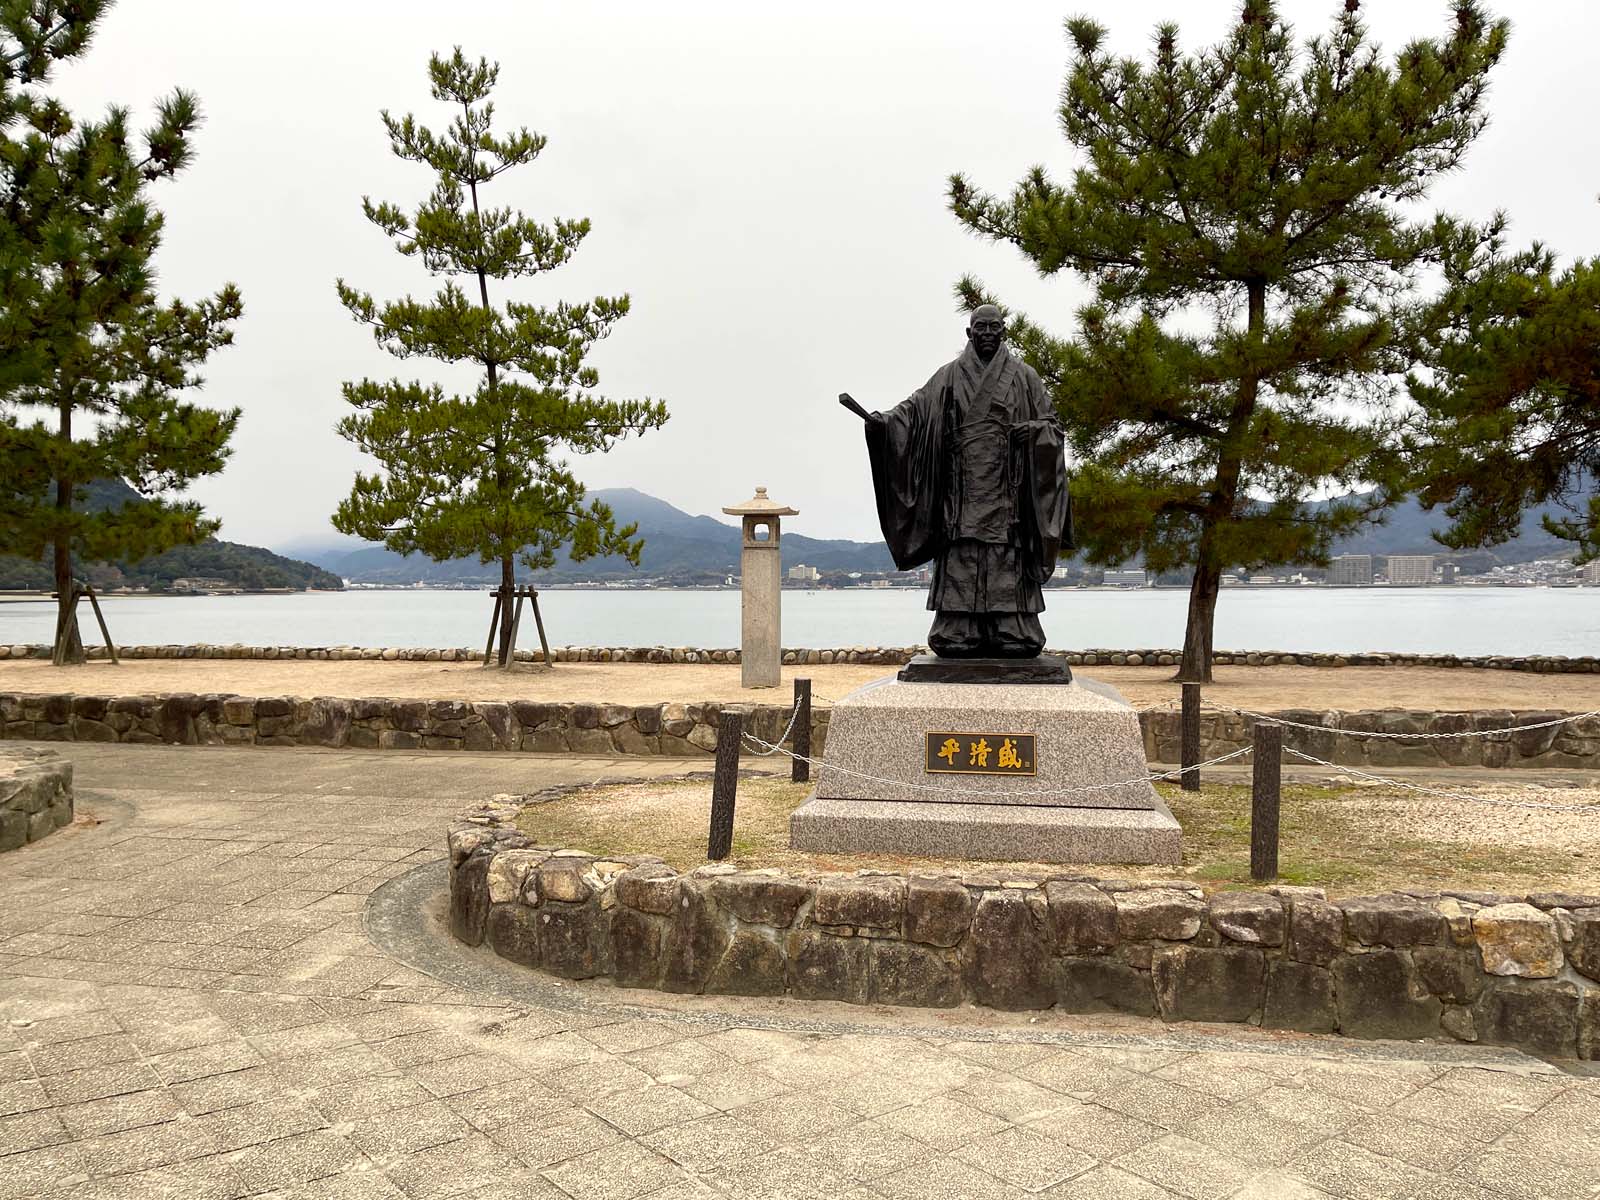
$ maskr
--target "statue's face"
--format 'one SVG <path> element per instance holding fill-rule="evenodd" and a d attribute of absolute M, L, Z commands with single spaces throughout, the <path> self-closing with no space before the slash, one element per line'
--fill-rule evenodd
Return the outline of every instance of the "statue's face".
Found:
<path fill-rule="evenodd" d="M 981 358 L 987 360 L 995 354 L 1004 338 L 1004 322 L 998 309 L 991 305 L 983 305 L 973 311 L 966 334 Z"/>

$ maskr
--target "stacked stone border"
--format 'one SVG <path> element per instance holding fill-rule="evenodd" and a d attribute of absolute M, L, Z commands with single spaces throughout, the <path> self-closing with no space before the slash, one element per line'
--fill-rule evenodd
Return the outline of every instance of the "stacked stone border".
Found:
<path fill-rule="evenodd" d="M 715 752 L 721 703 L 661 703 L 637 706 L 610 704 L 275 696 L 261 697 L 187 693 L 114 696 L 0 693 L 0 734 L 9 739 L 205 745 L 309 746 L 356 749 L 508 751 L 638 756 L 699 757 Z M 739 705 L 746 731 L 773 742 L 788 729 L 792 707 Z M 813 745 L 819 754 L 826 740 L 830 711 L 819 705 L 812 713 Z"/>
<path fill-rule="evenodd" d="M 486 943 L 503 959 L 568 979 L 607 978 L 624 988 L 942 1008 L 971 1004 L 1001 1010 L 1123 1014 L 1169 1021 L 1231 1022 L 1360 1038 L 1438 1038 L 1508 1045 L 1551 1057 L 1600 1057 L 1600 895 L 1406 892 L 1328 900 L 1322 889 L 1295 887 L 1207 895 L 1188 882 L 1119 882 L 1068 876 L 1021 878 L 978 874 L 925 876 L 869 872 L 801 877 L 716 864 L 682 874 L 651 856 L 602 858 L 576 850 L 539 846 L 512 825 L 518 808 L 487 805 L 449 832 L 450 921 L 454 937 L 472 947 Z"/>
<path fill-rule="evenodd" d="M 205 745 L 309 746 L 388 750 L 456 750 L 697 757 L 715 753 L 719 714 L 725 706 L 745 713 L 744 730 L 770 743 L 786 731 L 793 711 L 788 706 L 704 703 L 613 704 L 231 695 L 178 693 L 114 696 L 0 693 L 0 734 L 9 739 Z M 1318 727 L 1286 730 L 1285 745 L 1329 762 L 1359 767 L 1421 766 L 1600 769 L 1600 715 L 1537 729 L 1504 731 L 1574 715 L 1540 710 L 1486 710 L 1473 712 L 1281 710 L 1265 715 Z M 1251 744 L 1251 717 L 1208 710 L 1202 717 L 1202 758 L 1216 757 Z M 1159 707 L 1139 713 L 1147 759 L 1159 763 L 1179 762 L 1180 715 Z M 812 752 L 824 752 L 831 710 L 820 704 L 812 710 Z M 1394 734 L 1428 735 L 1422 740 L 1395 739 Z"/>
<path fill-rule="evenodd" d="M 1505 670 L 1540 673 L 1600 673 L 1600 657 L 1420 654 L 1397 652 L 1332 653 L 1271 650 L 1216 651 L 1216 665 L 1345 667 L 1392 666 Z M 119 645 L 119 656 L 130 659 L 258 659 L 482 662 L 483 652 L 466 648 L 249 646 L 240 644 Z M 553 662 L 619 662 L 667 664 L 739 664 L 740 650 L 733 648 L 643 647 L 556 647 L 550 652 Z M 784 665 L 868 664 L 901 665 L 927 650 L 924 646 L 886 648 L 857 646 L 832 648 L 786 648 L 781 652 Z M 1074 666 L 1177 665 L 1182 652 L 1174 649 L 1116 649 L 1048 650 Z M 51 647 L 40 644 L 0 645 L 0 658 L 51 658 Z M 530 663 L 543 661 L 541 652 L 517 651 L 516 660 Z M 87 650 L 90 659 L 107 658 L 104 647 L 94 646 Z"/>
<path fill-rule="evenodd" d="M 48 751 L 13 748 L 0 752 L 0 852 L 9 851 L 39 840 L 72 822 L 74 814 L 73 772 L 71 763 Z"/>

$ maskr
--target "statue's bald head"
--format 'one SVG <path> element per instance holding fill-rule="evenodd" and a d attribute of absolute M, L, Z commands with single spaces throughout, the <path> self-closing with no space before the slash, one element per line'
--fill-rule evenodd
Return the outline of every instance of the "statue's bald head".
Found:
<path fill-rule="evenodd" d="M 981 360 L 987 362 L 996 353 L 1004 336 L 1005 329 L 1003 317 L 998 307 L 992 304 L 982 304 L 972 311 L 967 329 L 967 336 Z"/>

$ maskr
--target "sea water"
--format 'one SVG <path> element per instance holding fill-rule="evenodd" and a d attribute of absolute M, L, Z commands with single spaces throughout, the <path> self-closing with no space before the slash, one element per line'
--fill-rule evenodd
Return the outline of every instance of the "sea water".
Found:
<path fill-rule="evenodd" d="M 1217 607 L 1215 645 L 1220 649 L 1582 656 L 1600 654 L 1600 588 L 1376 588 L 1350 589 L 1261 587 L 1223 590 Z M 292 646 L 483 647 L 493 603 L 487 592 L 416 589 L 360 590 L 335 593 L 211 596 L 108 596 L 101 600 L 114 637 L 123 644 L 205 643 Z M 735 590 L 643 590 L 577 589 L 541 591 L 540 605 L 551 645 L 731 647 L 739 643 L 739 593 Z M 1045 628 L 1051 648 L 1176 648 L 1182 643 L 1187 597 L 1183 589 L 1053 589 L 1046 592 Z M 923 642 L 930 620 L 921 589 L 784 590 L 781 640 L 786 647 L 905 646 Z M 48 643 L 53 633 L 54 602 L 31 600 L 0 603 L 0 643 Z M 539 644 L 530 613 L 526 613 L 519 643 L 526 649 Z M 85 607 L 84 638 L 94 644 L 100 640 Z"/>

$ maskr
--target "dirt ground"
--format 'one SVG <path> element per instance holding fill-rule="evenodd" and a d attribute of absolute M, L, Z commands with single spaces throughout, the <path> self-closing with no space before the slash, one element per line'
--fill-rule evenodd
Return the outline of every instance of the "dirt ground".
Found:
<path fill-rule="evenodd" d="M 811 677 L 817 703 L 825 704 L 868 682 L 893 674 L 896 667 L 837 665 L 784 668 L 781 688 L 744 691 L 739 684 L 739 666 L 564 663 L 551 668 L 523 666 L 509 673 L 471 663 L 285 660 L 134 660 L 59 669 L 42 660 L 0 660 L 0 691 L 118 694 L 173 692 L 478 700 L 599 701 L 627 704 L 711 700 L 785 704 L 795 676 Z M 1295 707 L 1355 710 L 1399 707 L 1438 710 L 1502 708 L 1584 711 L 1600 708 L 1600 675 L 1545 675 L 1505 671 L 1395 667 L 1275 667 L 1219 667 L 1206 695 L 1221 703 L 1256 709 Z M 1169 667 L 1099 667 L 1081 668 L 1079 673 L 1114 685 L 1137 707 L 1174 699 L 1180 694 Z"/>
<path fill-rule="evenodd" d="M 1369 893 L 1392 887 L 1435 886 L 1518 893 L 1540 890 L 1600 891 L 1600 789 L 1539 788 L 1523 783 L 1451 787 L 1464 796 L 1580 806 L 1570 811 L 1520 809 L 1423 796 L 1397 789 L 1332 783 L 1286 785 L 1281 808 L 1280 882 L 1325 887 L 1334 895 Z M 794 851 L 788 846 L 788 817 L 813 786 L 769 777 L 740 780 L 731 861 L 743 869 L 778 867 L 797 874 L 874 869 L 947 873 L 954 870 L 1029 877 L 1067 873 L 1110 878 L 1190 878 L 1205 888 L 1249 886 L 1250 791 L 1246 785 L 1206 784 L 1197 796 L 1163 784 L 1159 789 L 1184 829 L 1184 865 L 1152 867 L 969 863 L 888 855 L 823 854 Z M 605 854 L 654 853 L 683 871 L 704 863 L 710 804 L 710 780 L 694 779 L 596 787 L 526 808 L 519 824 L 540 842 Z"/>

